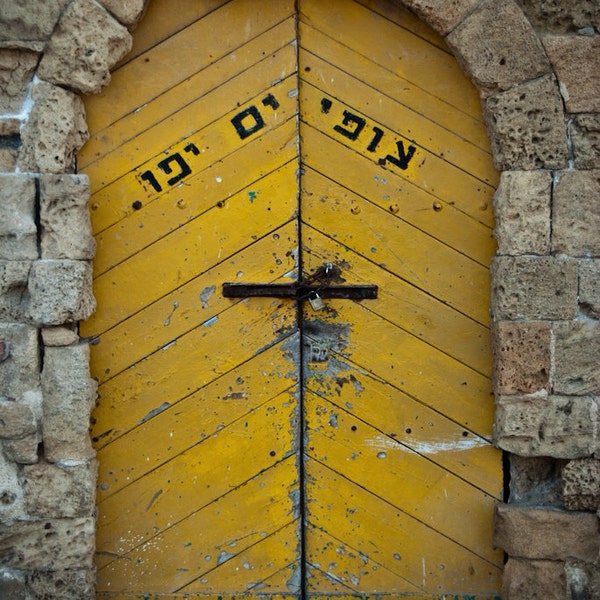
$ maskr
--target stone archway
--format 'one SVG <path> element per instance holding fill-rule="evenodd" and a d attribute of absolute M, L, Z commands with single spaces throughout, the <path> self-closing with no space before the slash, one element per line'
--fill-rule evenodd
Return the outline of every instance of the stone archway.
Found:
<path fill-rule="evenodd" d="M 511 503 L 498 507 L 497 542 L 510 556 L 505 573 L 505 598 L 532 598 L 531 588 L 546 598 L 567 596 L 567 586 L 598 588 L 597 576 L 590 574 L 598 553 L 599 462 L 592 458 L 598 447 L 597 406 L 600 384 L 593 357 L 598 355 L 600 303 L 598 288 L 600 243 L 597 237 L 600 158 L 597 143 L 600 126 L 598 45 L 599 10 L 592 2 L 545 9 L 535 3 L 409 0 L 403 3 L 444 36 L 462 66 L 480 91 L 496 165 L 503 175 L 495 200 L 498 252 L 492 268 L 493 341 L 495 350 L 496 442 L 511 455 Z M 0 124 L 1 203 L 0 250 L 0 370 L 3 456 L 0 472 L 2 506 L 0 510 L 0 590 L 16 597 L 27 589 L 36 597 L 55 589 L 58 598 L 93 596 L 94 463 L 86 427 L 95 391 L 87 369 L 87 345 L 78 338 L 75 324 L 93 311 L 90 262 L 94 251 L 86 210 L 87 188 L 85 178 L 75 175 L 75 155 L 87 137 L 80 93 L 96 93 L 109 82 L 109 71 L 130 48 L 132 29 L 145 10 L 143 1 L 56 0 L 34 10 L 20 4 L 3 9 L 4 32 L 0 36 L 3 90 Z"/>

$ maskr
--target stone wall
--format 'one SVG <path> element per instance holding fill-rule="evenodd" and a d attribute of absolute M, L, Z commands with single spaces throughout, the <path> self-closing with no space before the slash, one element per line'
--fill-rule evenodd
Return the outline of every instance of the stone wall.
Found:
<path fill-rule="evenodd" d="M 510 480 L 507 502 L 496 509 L 496 543 L 507 552 L 503 600 L 600 599 L 598 510 L 600 502 L 600 6 L 596 0 L 407 0 L 403 2 L 443 35 L 462 66 L 480 91 L 496 166 L 502 173 L 495 204 L 498 253 L 492 265 L 492 327 L 497 412 L 494 439 L 506 453 Z M 88 435 L 89 415 L 96 389 L 89 375 L 87 346 L 79 341 L 76 324 L 95 310 L 91 289 L 91 262 L 95 250 L 87 213 L 88 181 L 75 173 L 75 155 L 88 136 L 80 94 L 96 93 L 110 81 L 110 70 L 131 46 L 130 32 L 143 14 L 145 0 L 0 0 L 0 445 L 0 597 L 13 600 L 93 598 L 94 506 L 95 462 Z"/>

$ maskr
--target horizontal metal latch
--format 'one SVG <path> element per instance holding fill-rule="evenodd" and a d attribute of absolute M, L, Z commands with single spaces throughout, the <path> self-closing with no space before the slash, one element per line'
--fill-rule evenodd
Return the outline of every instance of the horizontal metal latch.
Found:
<path fill-rule="evenodd" d="M 309 299 L 312 295 L 316 294 L 320 297 L 326 299 L 332 298 L 339 299 L 352 299 L 357 300 L 377 298 L 378 285 L 314 285 L 297 282 L 289 284 L 257 284 L 235 283 L 224 283 L 222 289 L 224 297 L 267 297 L 290 298 L 301 300 Z"/>

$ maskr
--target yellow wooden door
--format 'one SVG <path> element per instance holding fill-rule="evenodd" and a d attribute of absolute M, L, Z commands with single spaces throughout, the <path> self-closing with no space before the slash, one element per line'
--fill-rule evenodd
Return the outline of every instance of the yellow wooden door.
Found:
<path fill-rule="evenodd" d="M 440 39 L 406 11 L 385 0 L 270 0 L 154 0 L 135 38 L 134 51 L 115 72 L 108 90 L 86 101 L 91 138 L 79 156 L 79 168 L 92 179 L 91 212 L 98 248 L 95 270 L 96 315 L 81 327 L 92 342 L 92 369 L 99 382 L 99 398 L 91 429 L 99 460 L 97 559 L 99 596 L 114 598 L 455 598 L 495 598 L 499 591 L 502 554 L 492 547 L 492 506 L 502 497 L 501 455 L 489 445 L 493 412 L 488 322 L 488 265 L 493 252 L 491 199 L 496 179 L 476 93 Z M 223 283 L 293 283 L 327 271 L 339 285 L 377 285 L 377 300 L 324 299 L 322 309 L 287 297 L 224 298 Z"/>

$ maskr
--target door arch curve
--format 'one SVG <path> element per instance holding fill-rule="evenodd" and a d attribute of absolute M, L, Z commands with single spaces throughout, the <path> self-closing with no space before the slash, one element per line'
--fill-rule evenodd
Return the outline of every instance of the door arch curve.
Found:
<path fill-rule="evenodd" d="M 461 411 L 476 398 L 491 402 L 488 379 L 491 368 L 486 337 L 487 312 L 486 262 L 493 251 L 490 222 L 484 222 L 490 211 L 494 173 L 489 152 L 471 151 L 485 138 L 480 120 L 462 118 L 471 127 L 471 137 L 461 129 L 461 135 L 447 133 L 464 108 L 442 104 L 449 114 L 447 123 L 434 123 L 427 135 L 431 137 L 424 143 L 406 125 L 400 127 L 391 119 L 389 107 L 400 108 L 391 94 L 384 93 L 370 81 L 362 81 L 380 75 L 379 86 L 386 85 L 386 72 L 390 72 L 349 43 L 335 43 L 333 53 L 356 53 L 363 58 L 357 62 L 361 75 L 345 77 L 343 69 L 323 57 L 323 38 L 334 39 L 334 25 L 329 32 L 312 26 L 316 23 L 332 23 L 332 19 L 309 20 L 324 7 L 307 3 L 304 26 L 305 39 L 312 37 L 312 51 L 301 43 L 298 57 L 293 45 L 286 44 L 260 58 L 260 64 L 278 69 L 279 81 L 266 69 L 265 80 L 255 73 L 239 88 L 233 74 L 220 86 L 222 95 L 208 102 L 202 115 L 210 125 L 208 110 L 215 110 L 213 131 L 202 137 L 201 145 L 193 135 L 172 134 L 181 127 L 189 133 L 195 125 L 177 123 L 175 113 L 154 117 L 145 125 L 142 124 L 149 110 L 133 98 L 138 89 L 147 94 L 142 78 L 136 79 L 136 90 L 119 92 L 121 74 L 127 66 L 116 72 L 113 85 L 104 96 L 106 110 L 93 112 L 93 99 L 88 109 L 93 139 L 80 156 L 84 172 L 99 184 L 91 199 L 95 224 L 107 219 L 98 227 L 97 294 L 101 306 L 85 333 L 99 336 L 93 359 L 95 373 L 101 381 L 99 409 L 94 430 L 103 471 L 100 480 L 100 518 L 115 523 L 122 522 L 125 534 L 114 537 L 114 544 L 105 550 L 100 544 L 100 574 L 121 572 L 121 580 L 131 581 L 134 573 L 155 573 L 165 563 L 165 547 L 156 550 L 158 537 L 172 529 L 171 512 L 163 513 L 164 525 L 156 525 L 146 519 L 161 506 L 184 504 L 180 490 L 170 499 L 164 485 L 146 484 L 140 473 L 159 473 L 159 477 L 171 482 L 165 466 L 175 458 L 155 458 L 153 444 L 158 438 L 136 438 L 139 432 L 152 429 L 181 403 L 197 404 L 199 392 L 209 385 L 226 386 L 209 396 L 228 400 L 245 400 L 257 387 L 235 390 L 235 386 L 250 385 L 233 370 L 235 363 L 244 365 L 254 362 L 254 355 L 266 359 L 266 353 L 279 345 L 281 357 L 268 359 L 258 372 L 267 377 L 257 384 L 260 391 L 266 380 L 310 380 L 307 408 L 300 408 L 295 387 L 275 388 L 268 401 L 251 407 L 256 415 L 265 413 L 255 425 L 257 433 L 270 421 L 269 415 L 286 412 L 288 423 L 305 416 L 310 424 L 301 432 L 281 440 L 281 448 L 262 450 L 288 471 L 272 489 L 280 490 L 281 502 L 273 504 L 283 508 L 285 515 L 297 515 L 298 508 L 308 509 L 265 537 L 273 543 L 282 536 L 287 536 L 280 549 L 284 546 L 294 558 L 275 571 L 287 574 L 281 580 L 282 589 L 274 588 L 273 593 L 354 593 L 399 592 L 435 595 L 446 591 L 481 592 L 490 596 L 498 586 L 500 559 L 492 552 L 484 558 L 468 550 L 484 563 L 497 566 L 485 576 L 496 583 L 474 584 L 474 577 L 466 584 L 469 589 L 447 588 L 453 584 L 414 557 L 423 558 L 423 550 L 387 551 L 387 561 L 413 562 L 411 575 L 400 574 L 381 560 L 370 557 L 354 544 L 333 536 L 340 525 L 353 519 L 341 519 L 340 516 L 362 512 L 354 506 L 343 506 L 328 527 L 318 525 L 325 514 L 313 513 L 310 504 L 316 492 L 300 501 L 300 505 L 295 504 L 297 490 L 302 495 L 311 487 L 331 494 L 350 482 L 357 487 L 346 490 L 351 498 L 357 489 L 369 486 L 341 473 L 339 467 L 327 470 L 331 454 L 310 447 L 325 427 L 339 431 L 341 420 L 351 432 L 369 428 L 362 445 L 374 451 L 371 463 L 358 470 L 377 478 L 379 464 L 401 448 L 424 459 L 420 467 L 404 466 L 403 477 L 434 464 L 438 470 L 422 479 L 452 477 L 457 497 L 464 497 L 468 488 L 461 483 L 469 479 L 467 472 L 460 472 L 460 459 L 453 466 L 438 465 L 431 455 L 455 454 L 461 442 L 476 452 L 489 446 L 482 441 L 489 435 L 493 412 L 491 405 L 479 424 L 473 424 L 480 410 L 465 419 Z M 299 321 L 308 331 L 305 347 L 291 345 L 297 336 L 295 307 L 260 298 L 235 305 L 237 308 L 229 310 L 231 321 L 224 329 L 212 328 L 225 320 L 220 313 L 204 313 L 216 299 L 221 308 L 227 305 L 220 299 L 216 282 L 237 277 L 298 275 L 298 246 L 305 248 L 302 262 L 307 274 L 332 260 L 344 273 L 357 281 L 366 281 L 376 268 L 383 299 L 388 295 L 390 278 L 401 287 L 390 295 L 392 302 L 385 308 L 370 310 L 363 305 L 331 303 L 330 309 L 317 319 L 305 310 Z M 349 390 L 358 397 L 369 384 L 369 395 L 382 401 L 391 398 L 390 390 L 408 402 L 425 406 L 429 424 L 440 414 L 444 423 L 438 427 L 455 426 L 456 446 L 448 452 L 449 437 L 434 440 L 437 450 L 426 449 L 418 439 L 411 448 L 410 436 L 415 436 L 420 426 L 400 421 L 404 433 L 389 430 L 386 422 L 391 411 L 379 415 L 380 425 L 369 422 L 369 407 L 363 415 L 352 414 L 352 400 L 346 398 L 342 405 L 329 402 L 332 388 L 339 399 Z M 228 336 L 237 351 L 247 352 L 236 358 L 227 356 L 214 370 L 212 380 L 192 382 L 198 367 L 189 360 L 197 342 L 186 336 L 193 329 L 201 331 L 206 353 L 221 345 L 227 333 L 235 332 L 241 319 L 245 335 L 241 340 Z M 468 547 L 469 542 L 461 538 L 461 521 L 454 523 L 453 533 L 442 528 L 453 525 L 443 513 L 432 511 L 438 524 L 427 524 L 427 518 L 386 500 L 381 504 L 409 515 L 407 519 L 421 524 L 404 539 L 426 537 L 424 531 L 436 531 L 440 535 L 428 542 L 430 548 L 451 539 L 453 549 Z M 235 212 L 234 240 L 228 258 L 263 241 L 270 263 L 256 261 L 256 246 L 243 259 L 220 260 L 226 244 L 209 249 L 205 231 L 220 237 L 219 223 Z M 236 567 L 244 573 L 244 557 L 219 546 L 219 552 L 202 556 L 214 572 L 231 565 L 235 570 L 237 556 L 241 564 Z M 454 414 L 444 415 L 444 398 L 439 396 L 439 405 L 425 401 L 423 389 L 435 385 L 459 401 Z M 399 330 L 392 344 L 405 341 L 405 354 L 394 356 L 384 368 L 382 343 L 390 327 Z M 97 116 L 110 120 L 111 111 L 132 100 L 133 111 L 123 110 L 127 125 L 119 118 L 122 128 L 98 125 L 97 133 L 93 132 Z M 363 4 L 352 5 L 357 12 L 379 21 L 387 27 L 411 29 L 394 22 L 392 13 L 380 14 L 376 9 Z M 420 30 L 406 35 L 435 54 L 447 53 L 433 35 Z M 262 481 L 256 477 L 267 476 L 271 468 L 262 465 L 252 476 L 234 484 L 236 490 L 255 484 L 259 488 L 248 496 L 257 502 Z M 360 571 L 349 563 L 326 571 L 319 566 L 331 554 L 351 557 L 356 563 L 371 564 Z M 486 503 L 490 520 L 487 533 L 491 550 L 491 510 L 489 509 L 501 491 L 501 479 L 493 477 L 496 492 L 485 491 L 483 480 L 471 486 L 490 498 Z M 161 93 L 159 105 L 164 108 L 172 98 L 181 104 L 183 89 L 194 90 L 191 79 L 183 78 L 175 94 L 169 89 Z M 208 579 L 200 571 L 189 579 L 189 584 L 152 591 L 189 590 L 202 593 L 202 579 Z M 191 441 L 197 434 L 188 417 L 176 417 L 181 429 L 162 429 L 170 440 L 187 427 Z M 141 54 L 128 63 L 157 76 L 154 57 Z M 290 457 L 303 449 L 316 468 L 299 471 Z M 434 229 L 449 212 L 459 223 L 469 223 L 471 234 L 465 235 L 461 225 L 439 227 Z M 318 542 L 301 541 L 300 546 L 291 542 L 298 538 L 298 528 L 315 531 Z M 164 369 L 163 357 L 176 348 L 180 359 L 175 370 Z M 148 339 L 147 328 L 158 322 L 168 339 Z M 327 367 L 310 358 L 312 348 L 332 355 Z M 333 436 L 333 432 L 322 437 L 332 440 L 337 449 L 352 446 L 353 440 Z M 300 103 L 300 154 L 296 154 L 295 132 L 298 98 Z M 145 470 L 143 465 L 136 471 L 128 456 L 143 456 L 143 463 L 158 460 Z M 217 261 L 197 277 L 199 266 L 192 264 L 195 258 Z M 389 246 L 387 240 L 403 231 L 402 239 L 408 240 L 401 249 Z M 189 578 L 188 567 L 175 567 L 168 584 L 172 586 L 174 577 Z M 261 34 L 251 38 L 246 44 L 267 33 L 272 33 L 291 16 L 267 26 Z M 445 179 L 452 192 L 440 191 L 435 174 L 450 173 Z M 402 363 L 411 375 L 410 382 L 390 372 Z M 365 333 L 359 343 L 341 328 L 362 329 Z M 436 366 L 425 380 L 418 368 L 430 360 Z M 165 385 L 174 382 L 182 388 L 173 402 Z M 464 298 L 457 288 L 471 286 L 478 298 Z M 122 462 L 119 475 L 104 455 L 111 454 Z M 399 323 L 393 309 L 401 304 L 413 315 L 400 317 Z M 212 517 L 197 521 L 186 533 L 202 530 L 200 523 L 210 524 Z M 103 512 L 103 497 L 113 498 L 114 510 Z M 201 161 L 217 150 L 214 161 L 197 168 L 195 160 Z M 239 593 L 243 589 L 211 588 L 205 592 Z M 223 424 L 217 420 L 216 429 L 201 434 L 206 441 L 212 438 Z M 164 265 L 157 278 L 160 256 L 177 256 Z M 131 496 L 131 509 L 123 510 L 121 494 Z M 114 382 L 131 379 L 124 395 Z M 417 108 L 409 107 L 414 121 L 425 121 Z M 472 93 L 457 103 L 468 102 L 478 106 L 477 96 Z M 289 85 L 296 70 L 302 78 L 300 86 Z M 477 389 L 473 398 L 459 404 L 466 397 L 463 389 Z M 141 515 L 138 530 L 131 531 L 136 510 Z M 320 83 L 328 79 L 341 83 L 331 90 Z M 420 355 L 425 346 L 436 348 L 428 359 Z M 297 490 L 284 487 L 283 481 L 297 479 Z M 174 334 L 172 325 L 180 318 L 183 333 Z M 223 77 L 218 60 L 210 63 L 218 77 Z M 230 422 L 245 428 L 244 413 Z M 370 579 L 376 588 L 361 588 L 360 580 Z M 419 309 L 409 309 L 414 303 L 409 295 L 417 292 Z M 336 457 L 343 463 L 355 460 L 341 452 Z M 452 256 L 433 266 L 432 256 Z M 230 451 L 236 444 L 219 446 L 218 454 Z M 103 580 L 107 593 L 113 584 L 112 575 Z M 411 96 L 420 92 L 418 86 L 406 84 Z M 162 390 L 148 401 L 148 387 Z M 278 439 L 278 428 L 265 439 L 265 443 Z M 201 230 L 188 229 L 188 224 L 203 221 Z M 336 484 L 323 486 L 324 471 Z M 377 225 L 372 237 L 364 236 L 364 229 Z M 296 353 L 307 360 L 292 362 L 288 355 Z M 436 135 L 454 140 L 454 145 L 437 141 Z M 394 191 L 389 195 L 385 190 L 390 181 L 396 181 Z M 439 92 L 424 91 L 422 103 Z M 187 296 L 186 283 L 194 280 L 196 286 Z M 255 210 L 261 200 L 266 199 L 258 219 Z M 254 331 L 252 345 L 244 349 L 245 340 Z M 183 545 L 192 549 L 198 543 L 190 538 Z M 416 573 L 435 583 L 415 581 Z M 388 589 L 378 589 L 381 580 L 389 580 Z M 194 327 L 186 332 L 188 319 L 196 319 Z M 130 400 L 142 398 L 137 412 Z M 298 562 L 298 553 L 311 557 L 303 563 Z M 245 436 L 245 429 L 233 429 L 235 436 Z M 303 198 L 299 206 L 294 202 L 299 189 Z M 187 506 L 188 515 L 197 514 L 197 507 Z M 149 282 L 143 301 L 138 292 Z M 153 547 L 157 553 L 150 561 L 145 560 Z M 398 525 L 395 538 L 409 525 Z M 449 493 L 446 487 L 437 502 L 447 504 L 442 496 Z M 248 13 L 242 13 L 239 23 L 246 24 Z M 372 49 L 378 44 L 376 38 L 366 43 Z M 446 85 L 444 75 L 432 83 Z M 363 513 L 369 514 L 369 503 L 361 505 Z M 338 182 L 334 173 L 345 173 L 343 180 Z M 419 502 L 414 502 L 412 511 L 421 511 Z M 446 563 L 437 564 L 437 570 L 446 571 Z M 268 578 L 250 583 L 268 585 Z M 373 176 L 356 183 L 365 172 Z M 379 93 L 371 98 L 368 89 L 377 89 Z M 411 262 L 407 258 L 421 255 L 420 261 Z M 370 566 L 376 564 L 379 572 L 374 576 Z M 260 511 L 261 504 L 252 506 L 250 512 Z M 227 374 L 236 375 L 230 382 L 225 383 Z M 408 582 L 406 589 L 401 589 L 399 580 Z M 209 12 L 216 20 L 220 9 Z M 368 493 L 380 497 L 386 490 Z M 129 422 L 129 430 L 125 435 L 123 423 Z M 246 96 L 238 96 L 232 93 L 240 89 Z M 447 570 L 459 573 L 457 564 Z M 296 219 L 299 210 L 301 224 L 298 229 Z M 239 582 L 245 590 L 250 580 Z M 332 148 L 346 148 L 341 155 Z M 449 271 L 457 280 L 447 281 Z M 419 390 L 414 388 L 414 381 L 421 381 Z M 234 9 L 235 1 L 222 8 Z M 104 416 L 102 405 L 111 407 Z M 477 501 L 467 510 L 477 510 Z M 161 372 L 160 379 L 148 374 Z M 167 551 L 174 563 L 179 559 Z M 156 198 L 170 198 L 161 204 Z M 202 316 L 191 317 L 195 309 Z M 468 169 L 478 170 L 476 178 Z M 104 419 L 113 419 L 115 428 Z M 258 541 L 248 547 L 258 549 Z M 472 590 L 473 585 L 489 585 Z M 266 159 L 275 161 L 267 168 Z M 209 471 L 217 478 L 220 471 Z M 224 578 L 231 585 L 231 574 Z M 416 264 L 423 270 L 415 274 Z M 198 91 L 193 91 L 188 106 Z M 239 182 L 245 176 L 247 186 Z M 472 564 L 466 569 L 478 571 Z M 133 591 L 151 591 L 136 587 Z M 269 404 L 273 397 L 279 404 Z M 135 257 L 145 256 L 143 263 Z M 304 574 L 300 582 L 296 573 Z M 186 195 L 189 186 L 194 193 Z"/>

